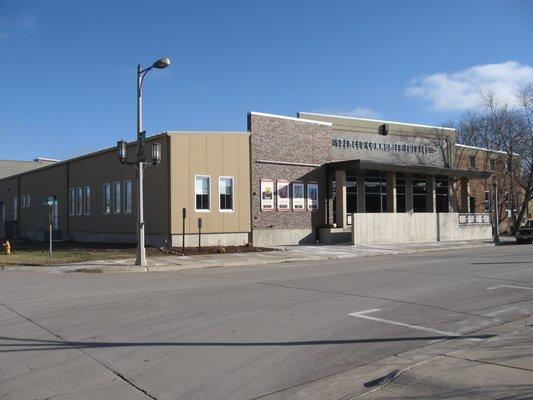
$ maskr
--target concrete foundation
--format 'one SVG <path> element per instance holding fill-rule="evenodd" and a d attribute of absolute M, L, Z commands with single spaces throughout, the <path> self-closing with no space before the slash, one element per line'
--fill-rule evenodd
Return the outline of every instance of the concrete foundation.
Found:
<path fill-rule="evenodd" d="M 443 240 L 490 240 L 492 231 L 491 225 L 486 223 L 475 223 L 459 224 L 459 213 L 403 213 L 399 214 L 389 213 L 364 213 L 352 215 L 352 237 L 351 244 L 356 245 L 431 242 Z"/>
<path fill-rule="evenodd" d="M 319 240 L 320 244 L 330 244 L 349 243 L 351 240 L 351 228 L 319 228 Z"/>
<path fill-rule="evenodd" d="M 289 245 L 304 244 L 312 244 L 316 241 L 314 229 L 271 229 L 253 230 L 253 241 L 254 245 L 259 246 Z"/>
<path fill-rule="evenodd" d="M 239 233 L 217 233 L 201 234 L 201 246 L 238 246 L 247 244 L 250 240 L 248 232 L 243 232 Z M 185 234 L 185 247 L 194 247 L 198 246 L 199 239 L 198 234 Z M 182 246 L 183 240 L 182 242 L 183 235 L 172 235 L 172 246 L 178 247 Z"/>

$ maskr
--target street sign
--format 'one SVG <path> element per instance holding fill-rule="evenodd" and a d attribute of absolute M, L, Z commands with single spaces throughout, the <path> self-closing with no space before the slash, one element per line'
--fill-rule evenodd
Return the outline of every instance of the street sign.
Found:
<path fill-rule="evenodd" d="M 42 205 L 47 206 L 54 206 L 59 205 L 59 201 L 57 200 L 47 200 L 42 202 Z"/>

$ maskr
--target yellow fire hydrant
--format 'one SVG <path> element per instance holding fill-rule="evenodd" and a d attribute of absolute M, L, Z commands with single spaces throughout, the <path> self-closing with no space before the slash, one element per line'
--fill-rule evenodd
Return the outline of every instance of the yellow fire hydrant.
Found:
<path fill-rule="evenodd" d="M 6 255 L 10 255 L 11 253 L 11 245 L 9 241 L 5 241 L 7 242 L 3 243 L 4 253 Z"/>

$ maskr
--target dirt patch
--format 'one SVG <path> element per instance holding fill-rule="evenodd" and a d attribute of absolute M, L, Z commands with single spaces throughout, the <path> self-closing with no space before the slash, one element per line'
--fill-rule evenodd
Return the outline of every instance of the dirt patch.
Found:
<path fill-rule="evenodd" d="M 250 244 L 239 246 L 202 246 L 200 250 L 198 247 L 185 247 L 185 253 L 182 252 L 182 247 L 173 247 L 166 250 L 169 253 L 177 255 L 185 255 L 214 254 L 220 254 L 243 253 L 258 252 L 271 251 L 276 250 L 271 248 L 257 247 Z"/>

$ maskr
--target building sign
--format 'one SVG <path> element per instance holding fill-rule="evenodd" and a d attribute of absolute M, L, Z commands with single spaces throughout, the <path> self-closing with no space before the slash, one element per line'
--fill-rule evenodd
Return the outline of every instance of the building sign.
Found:
<path fill-rule="evenodd" d="M 379 141 L 366 141 L 342 139 L 333 138 L 332 141 L 332 146 L 338 148 L 351 149 L 349 148 L 388 152 L 398 152 L 418 154 L 429 154 L 434 153 L 438 150 L 432 146 L 395 143 L 387 143 Z"/>
<path fill-rule="evenodd" d="M 304 185 L 303 183 L 299 182 L 293 182 L 292 185 L 292 206 L 293 210 L 298 211 L 303 211 L 305 208 Z"/>
<path fill-rule="evenodd" d="M 354 160 L 358 159 L 378 162 L 444 166 L 447 164 L 447 142 L 442 138 L 435 137 L 434 139 L 430 137 L 411 135 L 390 135 L 385 136 L 372 133 L 357 133 L 335 132 L 331 140 L 333 160 Z"/>
<path fill-rule="evenodd" d="M 266 211 L 274 211 L 274 182 L 271 180 L 261 180 L 261 210 Z"/>
<path fill-rule="evenodd" d="M 289 181 L 282 180 L 278 180 L 277 183 L 277 209 L 280 210 L 289 210 L 290 208 L 289 185 Z"/>
<path fill-rule="evenodd" d="M 315 182 L 309 182 L 307 186 L 307 206 L 308 210 L 317 210 L 318 208 L 318 184 Z"/>

